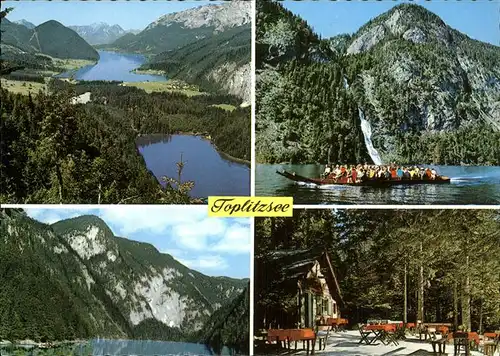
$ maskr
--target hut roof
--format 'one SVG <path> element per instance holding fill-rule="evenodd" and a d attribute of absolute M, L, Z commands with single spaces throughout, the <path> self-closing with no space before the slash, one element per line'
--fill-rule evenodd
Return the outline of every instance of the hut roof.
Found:
<path fill-rule="evenodd" d="M 317 260 L 320 264 L 322 273 L 325 277 L 325 279 L 331 294 L 336 301 L 342 305 L 343 301 L 336 275 L 327 252 L 321 249 L 303 249 L 299 250 L 277 250 L 271 251 L 264 256 L 255 261 L 259 265 L 263 273 L 265 273 L 268 280 L 268 287 L 274 290 L 280 288 L 283 292 L 290 291 L 296 292 L 298 280 L 306 277 L 307 273 L 311 270 Z"/>

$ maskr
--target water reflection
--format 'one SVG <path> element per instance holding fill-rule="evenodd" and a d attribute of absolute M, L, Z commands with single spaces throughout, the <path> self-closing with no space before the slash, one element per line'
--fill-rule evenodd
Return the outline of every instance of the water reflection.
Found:
<path fill-rule="evenodd" d="M 195 185 L 190 196 L 204 198 L 210 196 L 248 196 L 250 192 L 250 168 L 243 164 L 228 159 L 214 148 L 210 141 L 198 136 L 184 135 L 149 135 L 138 138 L 137 143 L 140 152 L 143 156 L 147 166 L 163 185 L 161 177 L 165 176 L 177 178 L 177 164 L 181 158 L 185 163 L 182 173 L 182 181 L 194 181 Z"/>

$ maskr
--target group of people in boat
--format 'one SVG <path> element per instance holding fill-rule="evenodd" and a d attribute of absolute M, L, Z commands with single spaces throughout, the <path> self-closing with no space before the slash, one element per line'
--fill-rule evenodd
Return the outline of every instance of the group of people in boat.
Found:
<path fill-rule="evenodd" d="M 365 163 L 364 165 L 360 164 L 356 166 L 338 165 L 326 165 L 322 178 L 331 179 L 341 183 L 358 183 L 371 180 L 434 180 L 439 179 L 439 176 L 434 168 L 412 166 L 399 166 L 394 164 L 388 165 L 369 165 Z"/>

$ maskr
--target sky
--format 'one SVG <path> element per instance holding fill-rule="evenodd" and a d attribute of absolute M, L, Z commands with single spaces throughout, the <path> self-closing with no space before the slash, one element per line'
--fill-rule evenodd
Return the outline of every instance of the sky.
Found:
<path fill-rule="evenodd" d="M 139 207 L 131 206 L 112 206 L 95 209 L 78 208 L 74 209 L 57 207 L 45 208 L 24 208 L 28 215 L 36 220 L 49 224 L 65 219 L 88 214 L 98 216 L 106 222 L 116 236 L 152 244 L 161 252 L 170 254 L 177 260 L 190 268 L 210 276 L 226 276 L 236 278 L 250 278 L 250 257 L 251 241 L 250 218 L 220 218 L 208 217 L 206 206 L 161 206 Z"/>
<path fill-rule="evenodd" d="M 67 26 L 78 25 L 89 25 L 93 23 L 104 22 L 111 25 L 118 24 L 125 30 L 141 30 L 161 16 L 170 13 L 182 11 L 190 8 L 197 7 L 208 4 L 217 4 L 221 1 L 81 1 L 77 0 L 65 1 L 16 1 L 8 0 L 2 2 L 2 7 L 14 7 L 14 9 L 8 16 L 9 21 L 15 21 L 24 19 L 36 25 L 38 25 L 49 20 L 55 20 Z"/>
<path fill-rule="evenodd" d="M 317 1 L 313 2 L 299 1 L 286 1 L 282 4 L 288 9 L 308 22 L 311 27 L 324 38 L 330 37 L 344 33 L 352 34 L 369 20 L 387 11 L 402 2 L 409 2 L 423 6 L 437 15 L 447 24 L 474 39 L 500 46 L 500 0 L 479 0 L 473 2 L 469 0 L 450 0 L 446 1 L 440 0 L 424 1 L 420 0 L 410 1 L 390 1 Z"/>

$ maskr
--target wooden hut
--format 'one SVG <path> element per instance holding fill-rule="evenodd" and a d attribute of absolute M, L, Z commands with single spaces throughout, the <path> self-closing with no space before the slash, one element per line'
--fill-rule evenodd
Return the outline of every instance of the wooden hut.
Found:
<path fill-rule="evenodd" d="M 273 251 L 255 260 L 255 298 L 256 302 L 255 317 L 256 327 L 264 329 L 275 328 L 311 328 L 315 326 L 319 319 L 340 318 L 343 303 L 338 282 L 330 259 L 326 251 L 314 249 L 306 250 L 279 250 Z"/>

